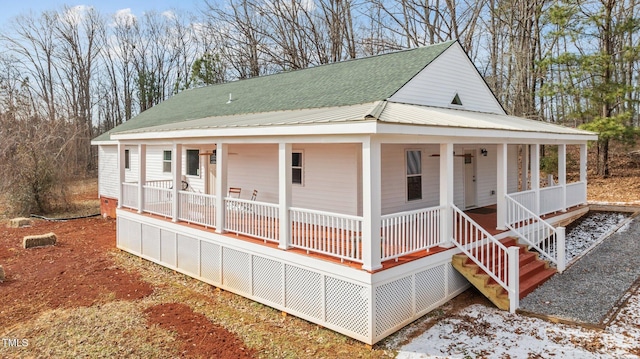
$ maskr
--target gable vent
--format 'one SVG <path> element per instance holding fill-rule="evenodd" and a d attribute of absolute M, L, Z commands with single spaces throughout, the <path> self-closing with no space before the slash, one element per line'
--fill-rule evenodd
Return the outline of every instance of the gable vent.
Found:
<path fill-rule="evenodd" d="M 452 105 L 455 105 L 462 106 L 462 103 L 458 94 L 456 93 L 452 101 L 451 102 Z"/>

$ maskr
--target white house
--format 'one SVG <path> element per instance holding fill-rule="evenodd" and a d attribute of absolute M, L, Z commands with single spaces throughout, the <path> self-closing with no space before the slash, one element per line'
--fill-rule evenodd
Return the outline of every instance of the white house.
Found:
<path fill-rule="evenodd" d="M 539 250 L 560 272 L 563 268 L 563 231 L 552 225 L 586 210 L 586 141 L 597 139 L 593 133 L 507 115 L 457 41 L 437 45 L 184 91 L 92 141 L 99 147 L 99 191 L 104 213 L 117 216 L 117 246 L 121 249 L 238 294 L 371 344 L 375 343 L 465 290 L 470 283 L 454 268 L 453 256 L 463 251 L 470 259 L 459 260 L 463 267 L 475 262 L 490 278 L 489 283 L 512 311 L 535 283 L 525 277 L 529 270 L 516 246 L 502 238 L 513 236 Z M 540 187 L 540 145 L 553 146 L 558 150 L 558 172 L 551 185 Z M 566 183 L 567 146 L 579 147 L 580 179 L 574 183 Z"/>

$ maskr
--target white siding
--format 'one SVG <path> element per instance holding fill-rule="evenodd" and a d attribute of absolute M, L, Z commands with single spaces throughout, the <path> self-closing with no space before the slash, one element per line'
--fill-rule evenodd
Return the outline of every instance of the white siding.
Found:
<path fill-rule="evenodd" d="M 292 206 L 353 215 L 358 215 L 358 168 L 359 164 L 357 152 L 361 152 L 361 146 L 354 144 L 309 144 L 299 145 L 293 144 L 293 150 L 303 150 L 303 186 L 293 184 L 292 193 Z"/>
<path fill-rule="evenodd" d="M 439 156 L 433 156 L 439 154 L 439 145 L 434 145 L 390 144 L 382 144 L 381 164 L 382 170 L 382 214 L 388 214 L 415 209 L 435 206 L 439 206 Z M 422 150 L 422 200 L 407 201 L 406 186 L 405 152 L 407 149 L 418 150 Z"/>
<path fill-rule="evenodd" d="M 117 198 L 119 193 L 117 184 L 118 180 L 117 151 L 117 145 L 99 145 L 98 148 L 99 155 L 98 160 L 98 179 L 99 195 L 113 198 Z"/>
<path fill-rule="evenodd" d="M 519 174 L 518 165 L 519 149 L 520 149 L 519 145 L 508 145 L 507 149 L 508 153 L 507 162 L 508 160 L 507 167 L 508 176 L 507 189 L 507 193 L 514 193 L 518 191 Z"/>
<path fill-rule="evenodd" d="M 139 166 L 140 160 L 139 162 L 138 147 L 136 146 L 125 146 L 125 150 L 129 150 L 130 162 L 130 168 L 125 170 L 125 182 L 138 182 L 138 172 Z M 115 182 L 117 182 L 118 177 L 116 172 Z M 116 148 L 117 150 L 117 145 Z"/>
<path fill-rule="evenodd" d="M 146 181 L 163 180 L 172 180 L 172 173 L 163 173 L 163 151 L 167 150 L 170 151 L 172 150 L 171 146 L 149 146 L 149 144 L 146 148 Z"/>
<path fill-rule="evenodd" d="M 353 215 L 357 215 L 358 207 L 358 153 L 361 147 L 355 144 L 293 144 L 293 151 L 303 151 L 303 185 L 292 185 L 292 206 Z M 278 203 L 278 145 L 274 144 L 264 145 L 229 145 L 228 170 L 228 187 L 242 187 L 241 199 L 249 199 L 254 189 L 258 191 L 258 201 L 273 203 Z"/>
<path fill-rule="evenodd" d="M 464 157 L 454 157 L 454 204 L 461 209 L 465 209 L 465 178 Z M 464 152 L 461 147 L 460 149 L 455 147 L 454 152 L 457 154 L 463 154 Z"/>
<path fill-rule="evenodd" d="M 238 187 L 242 189 L 241 196 L 242 199 L 250 199 L 253 189 L 258 191 L 257 201 L 272 203 L 278 203 L 278 144 L 266 144 L 264 145 L 230 145 L 228 151 L 228 176 L 227 183 L 229 187 Z"/>
<path fill-rule="evenodd" d="M 477 173 L 476 177 L 477 189 L 477 205 L 480 207 L 491 205 L 497 203 L 497 145 L 483 145 L 478 147 L 477 146 L 476 154 L 477 158 L 476 165 Z M 481 148 L 487 149 L 487 156 L 481 155 Z"/>
<path fill-rule="evenodd" d="M 459 44 L 455 44 L 447 50 L 391 97 L 390 100 L 396 102 L 448 108 L 458 108 L 466 110 L 502 114 L 504 111 L 472 63 L 462 49 Z M 463 106 L 450 105 L 457 92 Z"/>

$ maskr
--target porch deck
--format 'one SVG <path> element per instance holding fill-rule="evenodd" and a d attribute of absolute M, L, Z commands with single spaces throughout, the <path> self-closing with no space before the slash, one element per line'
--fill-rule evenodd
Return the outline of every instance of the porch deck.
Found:
<path fill-rule="evenodd" d="M 507 231 L 496 229 L 497 218 L 495 205 L 490 206 L 475 208 L 464 212 L 485 230 L 494 236 L 498 235 Z M 399 257 L 382 261 L 382 268 L 373 272 L 383 271 L 415 260 L 433 255 L 451 249 L 441 246 L 436 246 L 431 248 L 399 256 Z M 346 259 L 341 259 L 334 256 L 324 254 L 293 247 L 288 249 L 290 252 L 312 257 L 335 263 L 339 263 L 357 269 L 361 269 L 362 263 Z M 262 246 L 266 246 L 272 248 L 278 248 L 278 243 L 248 235 L 228 231 L 220 235 Z M 179 221 L 177 224 L 203 231 L 213 233 L 216 231 L 209 226 L 191 223 L 184 221 Z M 145 212 L 141 215 L 171 221 L 171 219 L 164 216 Z M 561 214 L 562 213 L 554 213 L 542 217 L 547 219 Z M 277 218 L 275 222 L 270 224 L 270 228 L 278 228 Z M 567 213 L 581 208 L 581 205 L 568 209 Z M 122 208 L 135 214 L 137 212 L 134 209 Z"/>

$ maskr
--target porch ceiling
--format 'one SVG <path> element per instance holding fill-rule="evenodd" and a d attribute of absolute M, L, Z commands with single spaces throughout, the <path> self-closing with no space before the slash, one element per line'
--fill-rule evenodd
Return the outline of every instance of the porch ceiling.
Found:
<path fill-rule="evenodd" d="M 549 135 L 555 135 L 561 138 L 569 137 L 582 140 L 597 140 L 597 135 L 591 132 L 518 117 L 453 109 L 431 107 L 382 101 L 363 104 L 316 109 L 307 109 L 212 117 L 121 132 L 112 135 L 112 139 L 123 140 L 240 136 L 289 135 L 346 134 L 344 125 L 349 125 L 349 134 L 388 133 L 384 128 L 374 124 L 405 125 L 412 127 L 402 131 L 408 134 L 422 134 L 457 136 L 470 136 L 461 131 L 482 130 L 500 131 L 513 134 L 515 138 L 534 135 L 549 139 Z M 356 127 L 357 123 L 366 126 Z M 318 132 L 321 127 L 324 131 Z"/>

